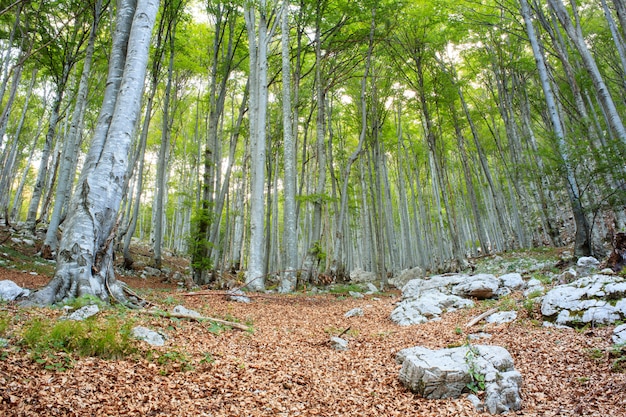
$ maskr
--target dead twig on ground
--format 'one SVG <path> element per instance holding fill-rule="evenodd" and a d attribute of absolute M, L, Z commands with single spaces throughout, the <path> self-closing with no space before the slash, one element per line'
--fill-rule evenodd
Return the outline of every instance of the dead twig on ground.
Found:
<path fill-rule="evenodd" d="M 143 310 L 138 312 L 141 314 L 154 315 L 161 317 L 172 318 L 180 318 L 192 320 L 201 322 L 202 321 L 209 321 L 228 326 L 239 330 L 246 331 L 250 331 L 251 327 L 238 323 L 234 322 L 211 317 L 190 315 L 189 314 L 175 313 L 164 312 L 164 311 Z"/>
<path fill-rule="evenodd" d="M 493 308 L 491 309 L 486 311 L 472 319 L 472 320 L 465 325 L 465 327 L 471 327 L 473 326 L 485 318 L 493 314 L 498 311 L 498 308 Z"/>

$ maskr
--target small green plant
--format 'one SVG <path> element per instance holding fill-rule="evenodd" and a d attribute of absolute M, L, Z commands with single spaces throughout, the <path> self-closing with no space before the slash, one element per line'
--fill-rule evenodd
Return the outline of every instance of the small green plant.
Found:
<path fill-rule="evenodd" d="M 506 296 L 501 298 L 498 306 L 498 310 L 501 311 L 516 311 L 517 309 L 517 301 L 513 298 L 509 296 Z"/>
<path fill-rule="evenodd" d="M 537 272 L 539 273 L 533 273 L 531 276 L 536 279 L 540 281 L 543 284 L 547 285 L 552 283 L 552 278 L 551 276 L 544 273 L 543 273 Z"/>
<path fill-rule="evenodd" d="M 471 381 L 466 384 L 467 388 L 474 393 L 477 393 L 485 390 L 485 376 L 481 373 L 476 363 L 477 358 L 480 356 L 480 353 L 476 347 L 472 345 L 468 339 L 465 346 L 467 347 L 467 352 L 465 356 L 465 360 L 468 366 L 468 373 L 471 379 Z"/>
<path fill-rule="evenodd" d="M 167 375 L 173 372 L 178 371 L 186 372 L 194 369 L 193 365 L 188 355 L 181 351 L 174 350 L 155 356 L 154 358 L 157 364 L 161 365 L 162 367 L 159 372 L 163 375 Z"/>
<path fill-rule="evenodd" d="M 181 304 L 178 298 L 175 297 L 171 295 L 166 296 L 161 302 L 166 305 L 170 305 Z"/>
<path fill-rule="evenodd" d="M 99 357 L 105 359 L 116 359 L 128 356 L 137 351 L 130 329 L 133 323 L 129 322 L 123 323 L 116 318 L 111 318 L 98 320 L 94 318 L 83 321 L 64 320 L 56 321 L 49 319 L 36 318 L 25 324 L 19 344 L 28 350 L 33 360 L 48 369 L 62 371 L 72 366 L 72 355 Z"/>
<path fill-rule="evenodd" d="M 204 364 L 211 364 L 215 362 L 215 360 L 212 355 L 211 353 L 205 353 L 203 358 L 199 361 L 199 363 Z"/>
<path fill-rule="evenodd" d="M 85 306 L 94 304 L 100 307 L 106 307 L 104 301 L 97 297 L 93 295 L 84 295 L 77 298 L 70 299 L 62 305 L 71 307 L 74 309 L 79 309 Z"/>
<path fill-rule="evenodd" d="M 207 330 L 211 333 L 218 335 L 225 329 L 225 326 L 221 324 L 216 322 L 211 321 L 208 323 L 208 327 Z"/>
<path fill-rule="evenodd" d="M 585 350 L 589 357 L 597 361 L 603 360 L 605 356 L 604 351 L 598 348 L 591 348 Z"/>
<path fill-rule="evenodd" d="M 10 322 L 10 318 L 8 314 L 9 313 L 2 311 L 4 312 L 0 312 L 0 337 L 3 337 L 7 335 L 7 332 L 9 328 Z"/>
<path fill-rule="evenodd" d="M 612 372 L 618 372 L 620 373 L 626 371 L 626 344 L 621 344 L 619 345 L 614 345 L 610 351 L 609 356 L 614 359 L 611 365 Z"/>
<path fill-rule="evenodd" d="M 332 294 L 339 295 L 345 295 L 349 293 L 350 292 L 361 292 L 363 289 L 360 285 L 356 284 L 334 284 L 329 288 L 329 292 Z"/>
<path fill-rule="evenodd" d="M 461 335 L 463 332 L 464 331 L 460 328 L 462 327 L 456 326 L 454 332 L 456 333 L 454 334 Z"/>

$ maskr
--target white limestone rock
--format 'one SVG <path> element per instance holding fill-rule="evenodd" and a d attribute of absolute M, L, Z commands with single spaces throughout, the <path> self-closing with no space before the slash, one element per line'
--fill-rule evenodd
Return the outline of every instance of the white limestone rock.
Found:
<path fill-rule="evenodd" d="M 132 335 L 136 338 L 145 342 L 153 346 L 164 346 L 165 342 L 165 337 L 159 333 L 142 326 L 137 326 L 132 329 Z"/>
<path fill-rule="evenodd" d="M 483 409 L 493 414 L 503 413 L 521 408 L 521 402 L 520 391 L 522 383 L 522 375 L 514 369 L 512 357 L 506 349 L 498 346 L 475 345 L 471 347 L 465 346 L 450 349 L 432 350 L 420 346 L 401 350 L 396 356 L 396 361 L 402 364 L 399 376 L 401 382 L 409 389 L 429 399 L 456 398 L 469 391 L 468 387 L 472 381 L 470 370 L 470 364 L 474 372 L 484 376 L 485 384 L 485 395 L 484 402 L 476 405 L 479 410 Z"/>
<path fill-rule="evenodd" d="M 466 297 L 473 297 L 479 299 L 485 299 L 492 298 L 496 293 L 500 285 L 500 280 L 491 274 L 478 274 L 473 276 L 465 282 L 457 285 L 452 290 L 453 294 Z"/>
<path fill-rule="evenodd" d="M 30 291 L 21 287 L 14 282 L 10 280 L 2 280 L 0 283 L 0 301 L 13 301 L 19 297 L 25 297 L 29 295 Z"/>
<path fill-rule="evenodd" d="M 68 315 L 67 317 L 64 317 L 64 319 L 78 321 L 82 321 L 99 313 L 100 310 L 97 304 L 91 304 L 82 307 Z"/>
<path fill-rule="evenodd" d="M 560 325 L 583 325 L 587 323 L 604 324 L 610 324 L 626 318 L 626 281 L 623 277 L 602 275 L 598 274 L 581 278 L 569 284 L 561 285 L 554 288 L 545 295 L 542 302 L 541 312 L 544 317 Z"/>
<path fill-rule="evenodd" d="M 615 328 L 613 332 L 612 339 L 613 343 L 617 345 L 621 345 L 626 344 L 626 324 L 621 324 Z"/>

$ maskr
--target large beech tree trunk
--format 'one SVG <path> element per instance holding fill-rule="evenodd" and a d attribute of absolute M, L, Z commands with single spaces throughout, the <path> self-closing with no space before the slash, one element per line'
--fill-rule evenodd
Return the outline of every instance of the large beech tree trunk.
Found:
<path fill-rule="evenodd" d="M 46 287 L 34 293 L 32 301 L 39 304 L 47 304 L 57 302 L 67 298 L 91 295 L 107 301 L 114 300 L 128 304 L 130 300 L 125 297 L 122 284 L 115 279 L 113 269 L 112 244 L 117 228 L 117 215 L 121 201 L 131 142 L 139 113 L 151 34 L 160 0 L 122 0 L 118 7 L 117 22 L 110 62 L 107 86 L 98 124 L 80 179 L 72 198 L 64 234 L 60 242 L 55 275 Z"/>

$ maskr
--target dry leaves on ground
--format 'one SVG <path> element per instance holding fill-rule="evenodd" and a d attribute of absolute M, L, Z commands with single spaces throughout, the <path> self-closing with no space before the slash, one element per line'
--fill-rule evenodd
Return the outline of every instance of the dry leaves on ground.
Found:
<path fill-rule="evenodd" d="M 219 296 L 182 297 L 173 289 L 159 294 L 161 301 L 169 295 L 206 316 L 235 319 L 252 324 L 255 332 L 227 331 L 211 333 L 209 324 L 127 313 L 133 320 L 168 334 L 168 342 L 164 348 L 142 348 L 162 356 L 176 353 L 186 359 L 165 367 L 152 358 L 136 357 L 124 360 L 77 359 L 72 368 L 63 372 L 46 370 L 31 360 L 26 353 L 11 352 L 0 364 L 0 416 L 314 416 L 479 416 L 467 399 L 426 400 L 406 390 L 398 381 L 399 366 L 393 358 L 400 349 L 418 345 L 434 348 L 463 344 L 466 340 L 465 323 L 490 307 L 485 306 L 446 314 L 441 321 L 408 327 L 397 326 L 388 318 L 399 295 L 348 299 L 327 295 L 258 296 L 251 304 L 236 303 Z M 581 332 L 538 327 L 523 317 L 515 324 L 500 326 L 477 324 L 471 331 L 486 330 L 493 336 L 481 343 L 499 345 L 508 349 L 524 378 L 523 407 L 516 415 L 539 416 L 626 416 L 626 374 L 611 373 L 609 357 L 590 354 L 594 352 L 609 352 L 611 327 Z M 348 328 L 349 351 L 334 351 L 327 341 Z M 364 309 L 364 316 L 347 318 L 343 315 L 355 306 Z"/>

